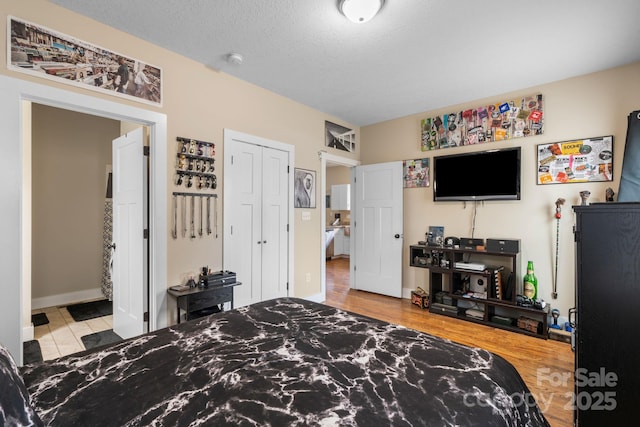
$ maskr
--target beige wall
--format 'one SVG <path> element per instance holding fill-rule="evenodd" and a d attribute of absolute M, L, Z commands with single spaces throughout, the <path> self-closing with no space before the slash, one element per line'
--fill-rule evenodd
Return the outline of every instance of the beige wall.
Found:
<path fill-rule="evenodd" d="M 227 128 L 295 145 L 295 166 L 318 171 L 321 167 L 317 151 L 324 150 L 368 163 L 426 157 L 432 157 L 434 153 L 422 153 L 419 148 L 420 120 L 427 116 L 541 91 L 545 97 L 545 135 L 490 144 L 492 148 L 519 145 L 523 147 L 523 175 L 522 200 L 518 202 L 492 202 L 479 206 L 475 236 L 480 237 L 512 237 L 522 239 L 522 264 L 531 258 L 535 263 L 542 296 L 550 301 L 555 230 L 553 216 L 555 200 L 560 196 L 567 199 L 562 222 L 558 301 L 553 303 L 566 315 L 566 310 L 573 305 L 573 247 L 571 229 L 574 216 L 569 206 L 578 202 L 578 191 L 589 188 L 593 200 L 602 200 L 607 186 L 617 189 L 626 128 L 626 115 L 638 107 L 640 63 L 629 66 L 466 103 L 365 127 L 352 154 L 324 147 L 324 121 L 328 120 L 352 128 L 350 124 L 220 72 L 73 13 L 43 0 L 5 0 L 0 5 L 0 12 L 6 26 L 6 15 L 12 15 L 158 66 L 163 69 L 164 101 L 163 107 L 155 107 L 18 73 L 0 63 L 0 73 L 160 112 L 167 115 L 168 130 L 168 170 L 174 170 L 176 136 L 184 136 L 214 142 L 217 146 L 218 194 L 222 193 L 223 128 Z M 534 149 L 536 144 L 608 134 L 615 135 L 615 182 L 610 184 L 576 184 L 539 187 L 535 183 Z M 458 203 L 433 203 L 431 188 L 405 190 L 405 255 L 409 244 L 422 239 L 428 225 L 444 225 L 447 235 L 470 236 L 473 210 Z M 302 210 L 297 209 L 294 218 L 294 249 L 304 247 L 304 251 L 295 251 L 294 295 L 302 298 L 320 293 L 320 209 L 311 209 L 311 221 L 301 221 Z M 216 269 L 222 267 L 222 240 L 191 242 L 168 240 L 167 285 L 176 284 L 204 264 Z M 416 283 L 424 283 L 424 272 L 405 266 L 403 273 L 403 288 L 413 288 Z M 477 147 L 446 149 L 446 153 L 470 151 Z M 1 31 L 0 42 L 6 49 L 6 31 Z M 170 181 L 167 193 L 178 190 Z M 311 281 L 307 283 L 305 278 L 310 272 Z M 387 149 L 393 141 L 393 152 Z"/>
<path fill-rule="evenodd" d="M 124 55 L 139 59 L 161 68 L 163 73 L 163 107 L 150 106 L 133 101 L 24 74 L 6 68 L 6 50 L 0 65 L 0 73 L 9 76 L 155 111 L 166 114 L 168 139 L 167 167 L 169 171 L 168 200 L 171 192 L 185 189 L 174 185 L 175 155 L 178 135 L 216 143 L 216 172 L 218 180 L 217 194 L 221 195 L 223 186 L 223 130 L 226 128 L 289 144 L 295 146 L 295 167 L 320 171 L 319 151 L 324 150 L 336 155 L 357 159 L 359 155 L 359 141 L 353 154 L 324 146 L 325 119 L 350 128 L 360 129 L 341 120 L 225 74 L 224 70 L 216 71 L 203 65 L 59 7 L 45 0 L 5 0 L 0 5 L 0 16 L 5 27 L 9 15 L 38 24 Z M 293 217 L 295 266 L 293 281 L 294 295 L 302 298 L 320 294 L 320 249 L 323 236 L 320 231 L 320 209 L 311 209 L 311 221 L 301 221 L 302 210 L 296 209 Z M 169 239 L 167 250 L 167 286 L 179 283 L 192 274 L 196 274 L 201 266 L 206 265 L 215 270 L 222 268 L 222 237 L 192 241 Z M 0 32 L 0 44 L 6 49 L 6 29 Z M 221 227 L 223 226 L 222 209 L 219 205 Z M 169 203 L 166 208 L 169 219 L 171 207 Z M 304 246 L 304 252 L 295 250 Z M 306 282 L 307 272 L 311 280 Z M 317 205 L 322 206 L 318 198 Z"/>
<path fill-rule="evenodd" d="M 606 188 L 611 186 L 617 193 L 624 149 L 628 113 L 640 107 L 640 63 L 539 86 L 410 116 L 369 126 L 363 127 L 361 137 L 363 148 L 361 158 L 363 164 L 418 158 L 495 148 L 522 146 L 522 197 L 521 201 L 487 202 L 478 205 L 475 229 L 475 238 L 515 238 L 521 240 L 520 273 L 525 269 L 527 260 L 533 260 L 539 284 L 539 296 L 561 310 L 561 316 L 566 316 L 569 308 L 574 306 L 574 247 L 572 229 L 575 217 L 570 206 L 580 204 L 579 191 L 590 190 L 592 202 L 604 202 Z M 511 99 L 535 93 L 543 93 L 545 106 L 545 131 L 543 135 L 485 144 L 478 146 L 452 148 L 429 152 L 420 152 L 420 122 L 422 118 Z M 536 144 L 600 136 L 614 135 L 614 182 L 536 186 Z M 429 225 L 441 225 L 445 227 L 445 235 L 472 237 L 474 204 L 457 202 L 433 202 L 433 193 L 431 187 L 423 189 L 404 189 L 404 264 L 408 264 L 408 246 L 422 240 Z M 554 273 L 556 225 L 555 215 L 555 201 L 560 197 L 565 198 L 560 225 L 560 235 L 558 281 L 558 300 L 552 300 L 551 296 Z M 403 273 L 403 288 L 412 288 L 428 283 L 426 270 L 404 266 Z M 387 149 L 393 141 L 393 150 Z"/>
<path fill-rule="evenodd" d="M 102 268 L 103 224 L 106 189 L 106 167 L 111 164 L 111 141 L 120 135 L 120 122 L 33 103 L 32 111 L 32 299 L 99 289 L 101 284 Z"/>

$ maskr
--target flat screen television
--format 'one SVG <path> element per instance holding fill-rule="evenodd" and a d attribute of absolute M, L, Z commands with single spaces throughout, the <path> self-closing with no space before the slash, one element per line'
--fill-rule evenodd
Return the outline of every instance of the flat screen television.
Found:
<path fill-rule="evenodd" d="M 433 157 L 433 166 L 434 188 L 433 187 L 434 201 L 464 201 L 487 200 L 520 200 L 521 152 L 520 147 L 509 148 Z"/>

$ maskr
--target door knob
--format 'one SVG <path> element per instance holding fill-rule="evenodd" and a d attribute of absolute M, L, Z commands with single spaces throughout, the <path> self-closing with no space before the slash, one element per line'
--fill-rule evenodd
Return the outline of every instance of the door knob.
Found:
<path fill-rule="evenodd" d="M 397 239 L 401 238 L 400 237 L 400 234 L 396 234 L 393 236 Z"/>

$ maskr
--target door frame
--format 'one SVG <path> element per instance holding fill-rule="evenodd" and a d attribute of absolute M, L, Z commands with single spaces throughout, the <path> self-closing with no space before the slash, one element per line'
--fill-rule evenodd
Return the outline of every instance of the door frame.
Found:
<path fill-rule="evenodd" d="M 223 159 L 223 182 L 227 182 L 231 178 L 227 175 L 231 170 L 231 154 L 233 150 L 227 148 L 239 142 L 261 146 L 286 152 L 289 154 L 288 194 L 288 218 L 289 230 L 287 238 L 288 250 L 288 269 L 287 273 L 288 279 L 288 296 L 295 296 L 294 269 L 294 201 L 293 182 L 295 159 L 295 146 L 290 144 L 244 133 L 234 130 L 225 128 L 223 131 L 224 150 Z M 232 218 L 234 214 L 231 210 L 232 206 L 228 203 L 223 203 L 223 242 L 229 242 L 231 238 L 231 230 L 226 223 L 225 218 Z M 229 245 L 223 243 L 223 263 L 224 269 L 228 269 L 226 265 L 226 260 L 231 257 Z M 231 187 L 227 185 L 223 185 L 223 200 L 228 199 L 224 196 L 225 192 L 231 191 Z"/>
<path fill-rule="evenodd" d="M 24 175 L 30 172 L 30 161 L 26 163 L 30 154 L 30 113 L 25 106 L 34 103 L 122 121 L 128 121 L 148 126 L 150 134 L 150 157 L 149 244 L 149 284 L 151 296 L 149 303 L 149 331 L 167 326 L 166 290 L 167 276 L 167 182 L 168 178 L 167 157 L 167 118 L 164 114 L 88 95 L 0 75 L 0 189 L 6 214 L 0 225 L 0 232 L 3 236 L 0 246 L 0 270 L 3 274 L 2 298 L 0 302 L 3 326 L 0 330 L 0 340 L 22 366 L 24 326 L 30 318 L 31 296 L 31 200 L 30 179 Z"/>
<path fill-rule="evenodd" d="M 326 200 L 326 172 L 328 163 L 352 168 L 361 164 L 358 160 L 347 158 L 320 151 L 321 169 L 322 179 L 320 183 L 320 193 L 322 204 L 320 218 L 320 241 L 321 249 L 320 253 L 321 257 L 320 261 L 321 269 L 321 291 L 317 298 L 312 298 L 317 302 L 324 302 L 326 299 L 326 249 L 325 245 L 326 211 L 324 204 Z M 355 255 L 354 247 L 353 243 L 357 235 L 356 227 L 352 227 L 350 231 L 351 232 L 350 245 L 350 258 Z M 354 206 L 355 187 L 353 184 L 353 169 L 351 169 L 350 177 L 351 189 L 350 194 L 351 206 Z M 350 262 L 350 287 L 353 282 L 354 277 L 353 262 Z"/>

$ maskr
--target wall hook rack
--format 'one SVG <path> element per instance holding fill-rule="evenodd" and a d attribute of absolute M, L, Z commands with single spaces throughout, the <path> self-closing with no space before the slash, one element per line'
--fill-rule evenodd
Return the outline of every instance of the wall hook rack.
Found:
<path fill-rule="evenodd" d="M 189 227 L 190 232 L 189 236 L 192 240 L 196 238 L 196 221 L 198 222 L 197 231 L 197 236 L 202 237 L 213 233 L 211 225 L 211 199 L 214 198 L 214 207 L 213 218 L 215 234 L 214 238 L 218 238 L 218 223 L 217 194 L 209 193 L 179 192 L 172 192 L 172 227 L 171 232 L 173 239 L 178 239 L 178 219 L 180 216 L 181 231 L 181 235 L 184 239 L 188 236 L 187 232 Z M 190 203 L 189 216 L 187 213 L 187 199 L 190 198 Z M 198 209 L 196 210 L 195 198 L 198 198 Z M 178 197 L 182 197 L 179 209 L 178 202 Z M 205 202 L 206 204 L 206 214 L 205 211 Z M 189 219 L 189 225 L 186 223 Z M 206 231 L 205 228 L 205 220 L 206 222 Z"/>

